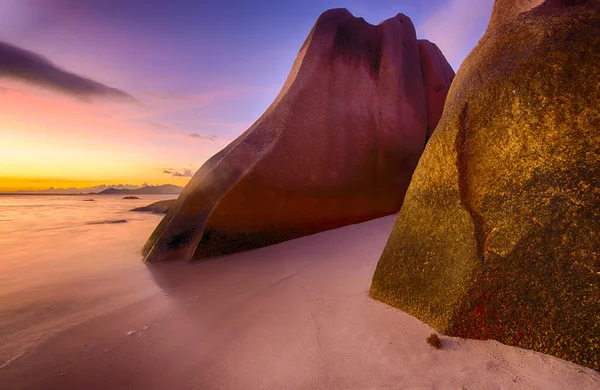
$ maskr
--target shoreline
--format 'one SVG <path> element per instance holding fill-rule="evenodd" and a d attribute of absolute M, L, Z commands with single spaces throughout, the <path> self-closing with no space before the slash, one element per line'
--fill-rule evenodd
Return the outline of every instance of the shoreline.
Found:
<path fill-rule="evenodd" d="M 110 388 L 247 389 L 364 389 L 445 388 L 593 389 L 600 387 L 600 373 L 553 357 L 489 341 L 466 340 L 441 336 L 443 350 L 434 350 L 425 340 L 434 330 L 414 317 L 367 297 L 372 274 L 397 216 L 390 216 L 259 249 L 196 263 L 169 263 L 148 266 L 146 279 L 134 283 L 134 290 L 148 288 L 146 297 L 113 311 L 95 316 L 50 337 L 0 371 L 0 382 L 10 389 L 106 389 Z"/>

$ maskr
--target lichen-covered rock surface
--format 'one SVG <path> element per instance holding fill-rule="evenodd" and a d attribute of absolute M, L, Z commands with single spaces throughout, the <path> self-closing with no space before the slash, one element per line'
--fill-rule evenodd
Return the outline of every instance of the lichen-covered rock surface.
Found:
<path fill-rule="evenodd" d="M 243 134 L 205 163 L 191 180 L 142 250 L 148 262 L 202 258 L 263 246 L 394 213 L 399 210 L 412 175 L 426 143 L 428 131 L 436 127 L 454 73 L 437 47 L 428 41 L 418 41 L 411 19 L 401 14 L 374 26 L 342 9 L 334 9 L 321 15 L 300 51 L 282 91 L 261 118 Z"/>
<path fill-rule="evenodd" d="M 417 167 L 392 234 L 377 267 L 370 292 L 373 297 L 408 312 L 448 335 L 476 339 L 494 339 L 507 344 L 543 352 L 598 370 L 600 366 L 600 9 L 599 1 L 535 1 L 497 0 L 488 31 L 462 65 L 452 85 L 443 116 Z"/>

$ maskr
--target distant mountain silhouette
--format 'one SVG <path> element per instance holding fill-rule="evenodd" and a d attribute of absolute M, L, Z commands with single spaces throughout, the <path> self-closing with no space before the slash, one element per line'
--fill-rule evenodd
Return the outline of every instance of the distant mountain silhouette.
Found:
<path fill-rule="evenodd" d="M 93 194 L 102 195 L 178 195 L 182 190 L 184 188 L 179 186 L 168 184 L 164 185 L 154 186 L 148 186 L 136 189 L 121 189 L 109 188 L 100 192 Z"/>

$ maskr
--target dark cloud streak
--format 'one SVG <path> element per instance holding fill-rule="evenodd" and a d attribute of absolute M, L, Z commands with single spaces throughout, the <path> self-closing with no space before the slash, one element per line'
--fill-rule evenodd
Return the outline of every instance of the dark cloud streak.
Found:
<path fill-rule="evenodd" d="M 54 64 L 44 57 L 35 53 L 4 42 L 0 41 L 0 77 L 7 77 L 24 81 L 72 95 L 81 98 L 101 97 L 130 100 L 135 100 L 128 94 L 118 89 L 110 87 L 90 79 L 67 71 Z"/>

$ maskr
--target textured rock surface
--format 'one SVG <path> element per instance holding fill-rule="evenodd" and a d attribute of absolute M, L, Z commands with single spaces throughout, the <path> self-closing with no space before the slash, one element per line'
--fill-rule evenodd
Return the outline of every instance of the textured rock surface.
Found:
<path fill-rule="evenodd" d="M 460 69 L 450 91 L 444 114 L 418 165 L 397 222 L 376 270 L 371 289 L 372 296 L 408 312 L 448 335 L 480 339 L 495 339 L 507 344 L 540 351 L 600 370 L 600 112 L 600 9 L 598 1 L 530 2 L 529 9 L 521 1 L 497 0 L 489 29 Z"/>
<path fill-rule="evenodd" d="M 413 24 L 408 17 L 400 14 L 375 26 L 351 15 L 346 9 L 335 9 L 321 15 L 300 51 L 282 91 L 261 118 L 243 134 L 205 163 L 195 175 L 142 249 L 148 262 L 206 257 L 262 246 L 390 214 L 399 211 L 407 187 L 426 142 L 429 118 L 439 118 L 443 98 L 447 92 L 453 73 L 439 51 L 428 42 L 418 42 Z M 427 65 L 423 73 L 419 47 L 425 48 L 423 55 Z M 435 94 L 428 109 L 428 91 Z"/>

